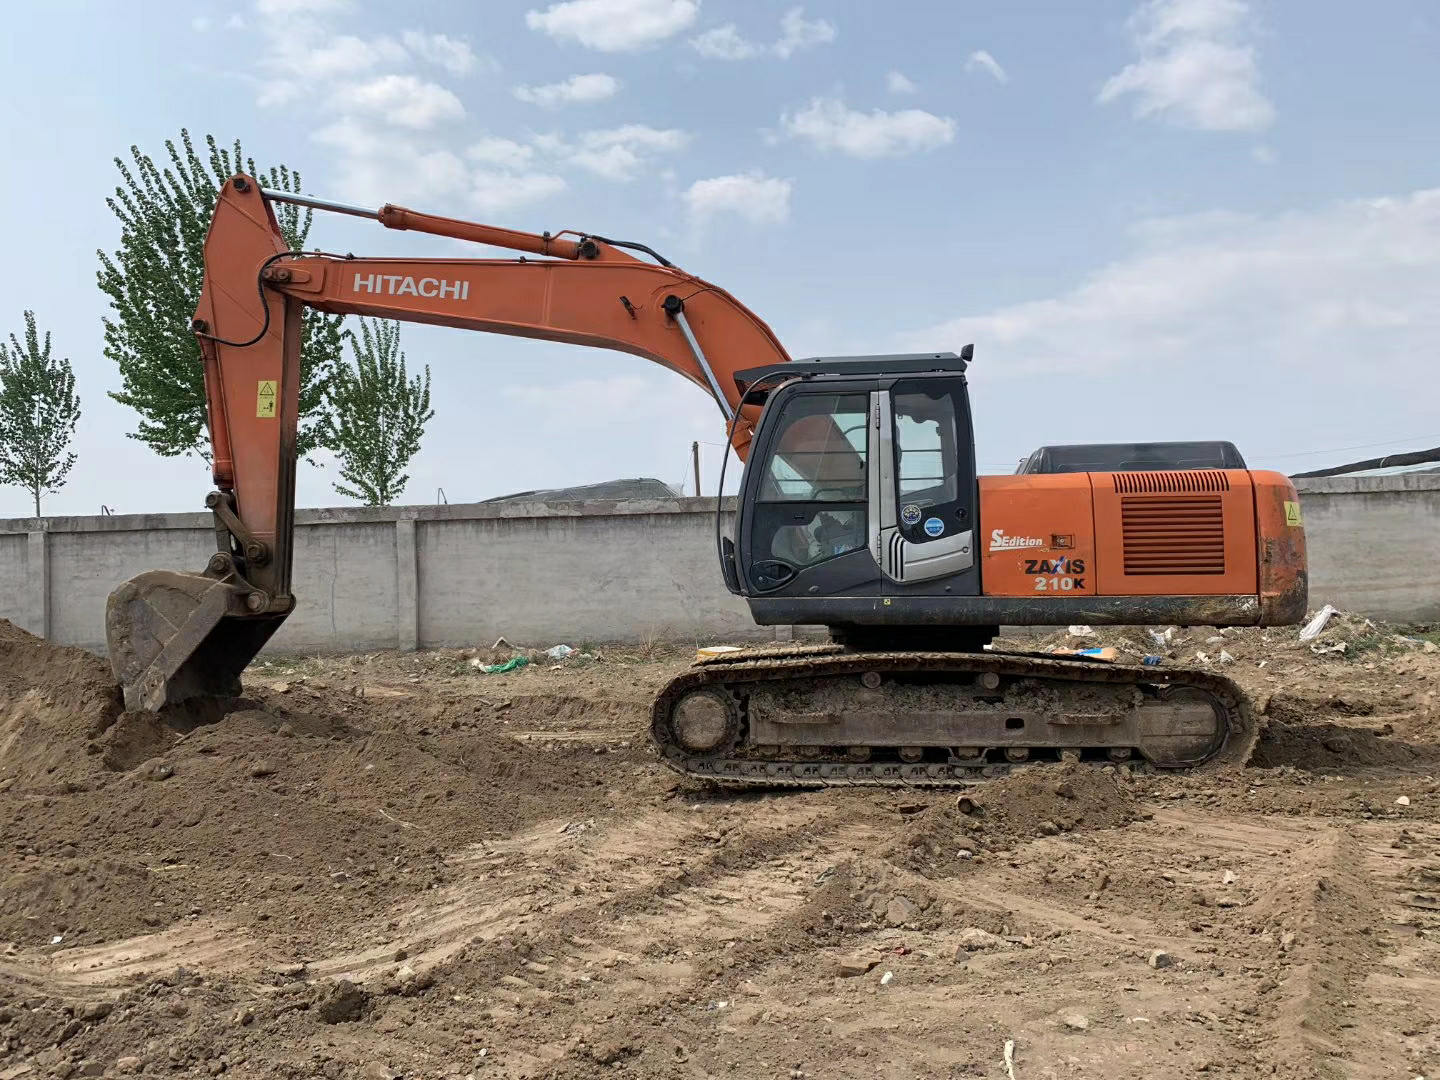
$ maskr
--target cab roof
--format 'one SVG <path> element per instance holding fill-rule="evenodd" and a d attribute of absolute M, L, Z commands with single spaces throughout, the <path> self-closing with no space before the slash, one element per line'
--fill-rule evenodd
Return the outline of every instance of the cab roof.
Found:
<path fill-rule="evenodd" d="M 967 346 L 963 356 L 952 352 L 907 353 L 812 357 L 794 360 L 788 363 L 767 365 L 735 372 L 733 378 L 742 396 L 752 387 L 762 382 L 796 378 L 811 378 L 831 376 L 848 377 L 942 372 L 964 374 L 972 350 Z"/>

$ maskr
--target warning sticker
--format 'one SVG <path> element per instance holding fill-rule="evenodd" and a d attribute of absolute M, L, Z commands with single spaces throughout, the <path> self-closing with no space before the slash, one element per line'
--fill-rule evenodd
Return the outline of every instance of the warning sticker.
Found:
<path fill-rule="evenodd" d="M 1284 506 L 1286 522 L 1287 526 L 1294 527 L 1298 527 L 1302 525 L 1302 520 L 1299 502 L 1289 501 L 1285 501 Z"/>
<path fill-rule="evenodd" d="M 273 418 L 276 414 L 276 381 L 263 380 L 259 382 L 257 397 L 257 418 Z"/>

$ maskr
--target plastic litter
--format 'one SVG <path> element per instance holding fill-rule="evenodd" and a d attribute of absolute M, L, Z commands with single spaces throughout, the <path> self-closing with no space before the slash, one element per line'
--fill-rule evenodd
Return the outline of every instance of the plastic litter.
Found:
<path fill-rule="evenodd" d="M 1058 648 L 1051 650 L 1051 655 L 1068 656 L 1080 656 L 1097 659 L 1112 661 L 1118 658 L 1118 651 L 1113 647 L 1093 647 L 1082 649 Z"/>
<path fill-rule="evenodd" d="M 1084 625 L 1072 625 L 1068 627 L 1068 635 L 1079 637 L 1093 636 L 1094 632 L 1091 627 Z"/>
<path fill-rule="evenodd" d="M 739 646 L 726 645 L 698 647 L 696 659 L 700 661 L 734 652 L 741 651 Z"/>
<path fill-rule="evenodd" d="M 499 664 L 483 665 L 478 669 L 484 674 L 499 674 L 511 672 L 523 667 L 529 663 L 528 658 L 521 655 Z"/>
<path fill-rule="evenodd" d="M 1159 666 L 1163 661 L 1162 656 L 1150 654 L 1143 657 L 1142 664 L 1148 666 Z"/>
<path fill-rule="evenodd" d="M 1167 647 L 1172 643 L 1176 628 L 1172 627 L 1168 627 L 1163 630 L 1149 629 L 1148 634 L 1158 647 Z"/>
<path fill-rule="evenodd" d="M 1340 610 L 1327 603 L 1301 630 L 1299 636 L 1299 641 L 1308 641 L 1316 637 L 1323 631 L 1330 620 L 1334 615 L 1338 614 Z"/>
<path fill-rule="evenodd" d="M 1219 656 L 1220 663 L 1225 664 L 1233 663 L 1235 659 L 1227 650 L 1221 649 Z"/>
<path fill-rule="evenodd" d="M 879 982 L 883 986 L 887 986 L 893 980 L 894 976 L 892 971 L 886 971 Z"/>
<path fill-rule="evenodd" d="M 564 644 L 558 644 L 546 650 L 544 655 L 553 660 L 563 660 L 576 651 L 573 648 Z"/>

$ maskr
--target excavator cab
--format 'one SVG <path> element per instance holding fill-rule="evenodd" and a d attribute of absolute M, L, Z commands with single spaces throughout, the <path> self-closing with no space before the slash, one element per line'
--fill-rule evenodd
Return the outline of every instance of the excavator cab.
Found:
<path fill-rule="evenodd" d="M 801 607 L 810 614 L 802 621 L 830 626 L 835 633 L 853 640 L 862 625 L 898 624 L 928 610 L 927 623 L 943 623 L 954 615 L 954 598 L 980 594 L 976 546 L 977 478 L 965 369 L 972 349 L 962 353 L 824 358 L 738 373 L 749 399 L 764 394 L 764 409 L 739 494 L 735 540 L 721 549 L 732 591 L 746 596 L 759 622 L 768 622 L 767 614 Z"/>

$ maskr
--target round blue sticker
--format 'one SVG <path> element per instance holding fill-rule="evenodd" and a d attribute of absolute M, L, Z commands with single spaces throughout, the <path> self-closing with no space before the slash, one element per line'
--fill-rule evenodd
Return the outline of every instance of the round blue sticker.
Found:
<path fill-rule="evenodd" d="M 945 526 L 941 519 L 935 517 L 931 517 L 926 520 L 923 527 L 926 534 L 932 537 L 938 537 L 944 532 Z"/>
<path fill-rule="evenodd" d="M 908 504 L 901 509 L 901 520 L 905 525 L 913 526 L 919 522 L 921 517 L 921 510 L 916 504 Z"/>

